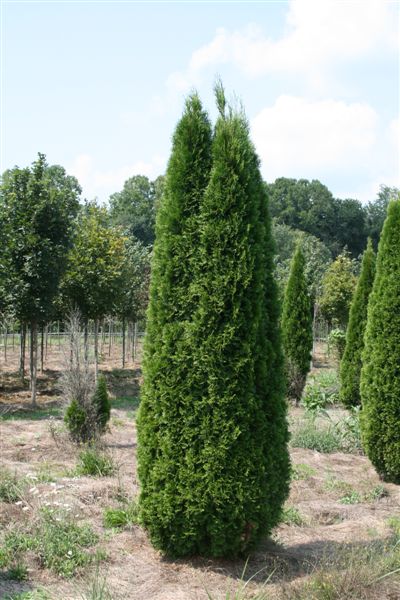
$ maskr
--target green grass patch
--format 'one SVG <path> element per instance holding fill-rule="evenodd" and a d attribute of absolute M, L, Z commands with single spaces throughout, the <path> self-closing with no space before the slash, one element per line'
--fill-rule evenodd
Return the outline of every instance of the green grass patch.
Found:
<path fill-rule="evenodd" d="M 54 511 L 50 509 L 41 509 L 38 521 L 25 528 L 17 526 L 5 532 L 3 544 L 0 548 L 0 567 L 10 569 L 21 563 L 24 555 L 28 552 L 34 553 L 40 565 L 51 570 L 62 577 L 72 577 L 81 568 L 91 563 L 100 556 L 87 551 L 98 542 L 98 536 L 89 525 L 77 525 L 68 514 L 60 511 Z"/>
<path fill-rule="evenodd" d="M 76 474 L 80 475 L 98 477 L 103 477 L 112 476 L 116 471 L 116 466 L 110 454 L 94 446 L 89 446 L 79 454 L 79 462 L 76 469 Z"/>
<path fill-rule="evenodd" d="M 23 477 L 19 477 L 16 473 L 12 473 L 8 469 L 2 468 L 0 471 L 0 501 L 9 503 L 13 503 L 21 499 L 27 485 L 27 480 Z"/>
<path fill-rule="evenodd" d="M 308 465 L 304 463 L 298 463 L 292 465 L 291 479 L 294 481 L 301 480 L 306 480 L 313 476 L 317 474 L 317 471 Z"/>
<path fill-rule="evenodd" d="M 62 409 L 58 407 L 50 407 L 48 408 L 39 408 L 32 410 L 26 410 L 20 409 L 13 411 L 8 411 L 0 414 L 0 420 L 4 421 L 25 420 L 31 420 L 35 421 L 48 419 L 52 417 L 53 418 L 62 418 Z"/>
<path fill-rule="evenodd" d="M 116 409 L 129 410 L 136 412 L 139 406 L 139 398 L 135 396 L 122 396 L 124 397 L 119 397 L 111 400 L 111 407 Z"/>
<path fill-rule="evenodd" d="M 288 525 L 301 526 L 305 524 L 305 520 L 304 519 L 297 508 L 289 506 L 283 509 L 281 517 L 281 522 Z"/>
<path fill-rule="evenodd" d="M 104 527 L 108 528 L 121 529 L 134 525 L 138 523 L 138 505 L 136 501 L 132 501 L 127 504 L 116 508 L 109 507 L 104 510 L 103 519 Z"/>
<path fill-rule="evenodd" d="M 5 596 L 5 600 L 51 600 L 51 596 L 44 590 L 38 589 L 36 590 L 21 592 Z"/>

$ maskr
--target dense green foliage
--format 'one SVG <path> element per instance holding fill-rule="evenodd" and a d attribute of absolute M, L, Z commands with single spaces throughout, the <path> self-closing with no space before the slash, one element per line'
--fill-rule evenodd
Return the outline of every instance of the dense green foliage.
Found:
<path fill-rule="evenodd" d="M 386 219 L 380 241 L 376 262 L 376 274 L 369 301 L 364 350 L 362 356 L 361 385 L 361 397 L 362 403 L 361 424 L 362 438 L 365 451 L 379 473 L 385 480 L 400 483 L 400 334 L 400 199 L 390 202 Z"/>
<path fill-rule="evenodd" d="M 103 374 L 98 379 L 95 391 L 92 400 L 95 409 L 96 419 L 97 426 L 99 433 L 104 433 L 108 422 L 110 418 L 111 408 L 111 403 L 108 395 L 107 388 L 106 380 Z"/>
<path fill-rule="evenodd" d="M 361 271 L 350 309 L 349 322 L 346 334 L 346 342 L 345 349 L 340 366 L 340 400 L 348 407 L 360 405 L 360 387 L 361 361 L 362 352 L 364 345 L 364 336 L 367 319 L 368 300 L 373 284 L 375 273 L 375 254 L 373 249 L 371 240 L 369 240 L 367 248 L 363 256 Z"/>
<path fill-rule="evenodd" d="M 83 443 L 92 439 L 95 431 L 84 407 L 75 399 L 73 399 L 67 408 L 64 417 L 64 421 L 67 427 L 72 440 L 77 443 Z"/>
<path fill-rule="evenodd" d="M 330 250 L 335 257 L 347 246 L 354 257 L 358 256 L 365 245 L 366 239 L 366 217 L 361 201 L 350 199 L 335 199 L 327 187 L 316 180 L 310 181 L 303 179 L 298 180 L 283 178 L 279 178 L 272 184 L 267 185 L 271 208 L 271 215 L 277 218 L 280 222 L 318 237 Z"/>
<path fill-rule="evenodd" d="M 15 317 L 24 322 L 48 320 L 53 308 L 53 301 L 58 290 L 58 286 L 66 265 L 67 252 L 71 245 L 73 220 L 77 213 L 79 205 L 78 198 L 80 190 L 75 178 L 67 176 L 63 168 L 56 166 L 48 167 L 44 155 L 40 154 L 38 159 L 31 168 L 20 169 L 16 167 L 4 175 L 1 190 L 1 227 L 3 235 L 1 253 L 7 275 L 4 281 L 4 292 L 7 304 Z"/>
<path fill-rule="evenodd" d="M 81 212 L 76 230 L 73 247 L 69 253 L 67 269 L 61 285 L 61 290 L 64 304 L 69 308 L 78 308 L 84 319 L 92 318 L 98 319 L 113 312 L 120 291 L 122 269 L 124 258 L 124 242 L 118 231 L 107 226 L 107 214 L 105 210 L 93 204 L 85 207 L 85 210 Z"/>
<path fill-rule="evenodd" d="M 348 321 L 350 306 L 356 282 L 356 278 L 354 274 L 354 264 L 347 252 L 342 252 L 328 268 L 322 280 L 322 292 L 319 301 L 319 305 L 322 316 L 332 325 L 345 329 Z"/>
<path fill-rule="evenodd" d="M 208 122 L 197 100 L 189 99 L 184 117 L 178 125 L 166 181 L 165 199 L 159 213 L 152 278 L 145 365 L 145 385 L 139 419 L 139 472 L 142 484 L 140 503 L 142 518 L 156 547 L 174 555 L 200 554 L 218 556 L 235 554 L 248 548 L 277 523 L 288 488 L 289 471 L 286 416 L 282 379 L 282 365 L 277 324 L 279 310 L 276 290 L 272 277 L 272 243 L 264 190 L 254 149 L 249 140 L 248 124 L 243 116 L 232 111 L 225 115 L 223 91 L 218 91 L 220 113 L 213 142 L 211 176 L 202 201 L 202 195 L 209 176 L 210 135 Z M 197 191 L 196 202 L 187 203 L 193 196 L 193 188 Z"/>
<path fill-rule="evenodd" d="M 121 226 L 126 234 L 135 238 L 146 246 L 153 244 L 155 235 L 155 217 L 157 205 L 161 198 L 164 180 L 163 176 L 158 177 L 153 183 L 147 177 L 142 175 L 136 175 L 127 180 L 124 184 L 122 191 L 112 194 L 110 198 L 110 218 L 113 225 Z"/>
<path fill-rule="evenodd" d="M 300 244 L 304 255 L 305 262 L 304 269 L 304 273 L 310 294 L 313 300 L 318 296 L 321 290 L 322 280 L 327 268 L 332 261 L 332 255 L 327 246 L 316 237 L 297 229 L 294 229 L 280 222 L 276 219 L 272 219 L 272 231 L 275 242 L 276 254 L 274 260 L 276 267 L 276 277 L 283 297 L 284 291 L 289 277 L 291 262 L 297 246 Z"/>
<path fill-rule="evenodd" d="M 305 258 L 299 245 L 292 260 L 290 273 L 284 296 L 281 325 L 287 377 L 289 398 L 300 401 L 311 362 L 311 354 L 313 341 L 312 322 L 312 308 L 304 271 L 305 267 Z"/>
<path fill-rule="evenodd" d="M 142 521 L 148 529 L 154 544 L 164 550 L 184 554 L 176 541 L 186 535 L 189 544 L 192 535 L 185 519 L 186 507 L 181 495 L 194 493 L 190 488 L 185 491 L 180 480 L 180 462 L 186 462 L 184 439 L 185 424 L 192 411 L 190 381 L 197 369 L 192 356 L 194 349 L 185 335 L 185 330 L 192 319 L 198 293 L 193 284 L 196 266 L 194 258 L 199 246 L 200 224 L 199 213 L 201 200 L 208 182 L 211 165 L 211 125 L 197 95 L 192 95 L 186 102 L 184 113 L 174 132 L 172 153 L 168 165 L 163 198 L 157 213 L 156 238 L 153 254 L 148 315 L 143 362 L 144 382 L 141 393 L 141 403 L 138 418 L 138 470 L 141 483 L 140 508 Z"/>

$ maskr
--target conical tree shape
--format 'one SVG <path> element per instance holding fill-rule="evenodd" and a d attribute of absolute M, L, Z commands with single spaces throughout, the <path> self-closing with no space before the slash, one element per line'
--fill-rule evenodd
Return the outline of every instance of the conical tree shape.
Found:
<path fill-rule="evenodd" d="M 187 100 L 184 113 L 174 133 L 172 151 L 167 170 L 164 194 L 158 211 L 156 223 L 156 239 L 153 252 L 148 316 L 144 352 L 144 384 L 141 391 L 141 402 L 138 419 L 138 470 L 141 486 L 140 502 L 141 518 L 149 532 L 154 545 L 166 551 L 168 544 L 164 537 L 173 535 L 176 521 L 180 519 L 180 484 L 179 477 L 180 463 L 185 457 L 186 448 L 183 444 L 183 431 L 191 412 L 186 403 L 191 394 L 192 372 L 197 368 L 193 362 L 193 350 L 185 334 L 187 324 L 192 318 L 198 299 L 198 291 L 194 285 L 196 265 L 195 258 L 198 249 L 200 232 L 199 209 L 210 176 L 212 133 L 211 125 L 197 95 L 193 94 Z"/>
<path fill-rule="evenodd" d="M 363 445 L 368 456 L 383 479 L 399 484 L 400 480 L 400 198 L 389 203 L 387 216 L 380 239 L 376 263 L 376 274 L 369 302 L 364 351 L 362 355 L 361 388 L 362 411 L 361 416 L 361 429 Z"/>
<path fill-rule="evenodd" d="M 92 403 L 94 407 L 95 411 L 97 424 L 100 432 L 104 432 L 105 429 L 110 418 L 111 407 L 111 403 L 108 395 L 107 388 L 106 380 L 103 374 L 98 379 L 95 392 L 92 399 Z"/>
<path fill-rule="evenodd" d="M 158 509 L 158 527 L 149 526 L 153 542 L 164 551 L 176 555 L 199 554 L 217 556 L 231 556 L 247 550 L 277 523 L 287 491 L 289 474 L 287 435 L 277 319 L 276 289 L 272 279 L 272 262 L 269 222 L 262 222 L 265 201 L 257 158 L 249 138 L 248 125 L 243 115 L 232 112 L 224 114 L 224 98 L 219 95 L 219 105 L 222 113 L 217 123 L 213 145 L 212 172 L 202 205 L 202 233 L 198 252 L 195 287 L 199 290 L 199 305 L 193 320 L 186 328 L 190 348 L 195 348 L 194 362 L 196 369 L 186 375 L 192 381 L 180 403 L 164 408 L 169 419 L 173 418 L 180 432 L 174 458 L 169 451 L 169 464 L 163 462 L 162 469 L 173 472 L 175 479 L 168 493 L 165 475 L 159 471 L 157 503 Z M 164 498 L 173 491 L 175 504 L 166 512 Z M 172 449 L 172 436 L 166 430 L 167 442 Z M 165 485 L 159 486 L 163 476 Z"/>
<path fill-rule="evenodd" d="M 345 349 L 340 366 L 340 398 L 344 405 L 349 408 L 359 405 L 361 401 L 360 394 L 361 357 L 364 346 L 364 336 L 367 319 L 367 312 L 369 296 L 373 285 L 375 273 L 375 255 L 370 238 L 368 244 L 363 256 L 361 271 L 350 309 L 349 322 L 346 333 L 346 342 Z"/>
<path fill-rule="evenodd" d="M 289 397 L 299 403 L 303 391 L 307 375 L 310 369 L 312 345 L 313 343 L 311 302 L 304 273 L 305 259 L 301 249 L 298 245 L 292 260 L 289 278 L 285 291 L 282 314 L 282 336 L 286 367 Z"/>

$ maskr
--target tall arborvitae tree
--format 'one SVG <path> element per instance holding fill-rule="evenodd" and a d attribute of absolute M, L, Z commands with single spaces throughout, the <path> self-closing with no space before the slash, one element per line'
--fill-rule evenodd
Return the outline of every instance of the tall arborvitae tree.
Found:
<path fill-rule="evenodd" d="M 154 544 L 164 550 L 176 548 L 174 529 L 179 518 L 184 526 L 184 519 L 179 512 L 181 485 L 179 478 L 180 462 L 185 461 L 185 449 L 182 444 L 183 431 L 190 417 L 191 377 L 198 367 L 193 360 L 193 350 L 184 331 L 192 318 L 197 303 L 198 291 L 194 285 L 196 264 L 195 258 L 199 248 L 200 224 L 199 215 L 200 205 L 210 176 L 212 133 L 210 121 L 197 95 L 193 94 L 187 99 L 184 113 L 175 131 L 172 151 L 167 170 L 164 193 L 157 213 L 155 242 L 152 262 L 149 305 L 144 350 L 144 384 L 141 391 L 141 402 L 138 420 L 138 470 L 141 484 L 140 507 L 143 522 L 150 532 Z"/>
<path fill-rule="evenodd" d="M 375 254 L 373 249 L 371 240 L 369 239 L 368 244 L 363 256 L 361 271 L 350 309 L 349 322 L 346 334 L 346 346 L 340 366 L 340 398 L 344 405 L 349 408 L 359 405 L 361 401 L 360 396 L 360 388 L 361 360 L 362 352 L 364 345 L 364 336 L 367 319 L 367 311 L 369 295 L 372 289 L 375 273 Z"/>
<path fill-rule="evenodd" d="M 305 267 L 305 259 L 300 246 L 298 246 L 292 260 L 290 273 L 285 292 L 282 314 L 282 336 L 288 385 L 288 396 L 298 402 L 300 401 L 311 362 L 311 354 L 313 341 L 312 326 L 312 316 L 311 303 L 304 271 Z"/>
<path fill-rule="evenodd" d="M 185 284 L 171 300 L 169 316 L 176 310 L 180 318 L 162 325 L 163 336 L 147 347 L 144 397 L 140 417 L 140 473 L 143 485 L 141 499 L 142 517 L 156 546 L 173 555 L 201 554 L 226 557 L 244 551 L 277 523 L 288 488 L 289 469 L 285 402 L 283 398 L 281 360 L 277 323 L 278 317 L 277 295 L 272 276 L 272 253 L 270 225 L 265 217 L 266 205 L 257 156 L 249 139 L 248 124 L 243 115 L 230 111 L 226 115 L 223 91 L 218 89 L 220 113 L 213 142 L 213 162 L 210 179 L 201 207 L 201 235 L 194 248 L 180 238 L 182 252 L 179 257 L 183 265 L 164 265 L 164 271 L 175 273 L 186 266 Z M 157 314 L 154 310 L 155 276 L 153 271 L 150 311 L 153 335 Z M 186 315 L 181 308 L 185 297 L 186 301 Z M 166 191 L 169 186 L 170 172 L 167 176 Z M 156 290 L 162 289 L 160 279 Z M 160 242 L 158 229 L 156 245 Z"/>
<path fill-rule="evenodd" d="M 389 203 L 387 216 L 380 239 L 376 263 L 376 274 L 369 302 L 364 351 L 362 355 L 361 388 L 362 411 L 361 416 L 361 429 L 363 445 L 369 458 L 383 479 L 399 484 L 400 480 L 400 198 Z"/>

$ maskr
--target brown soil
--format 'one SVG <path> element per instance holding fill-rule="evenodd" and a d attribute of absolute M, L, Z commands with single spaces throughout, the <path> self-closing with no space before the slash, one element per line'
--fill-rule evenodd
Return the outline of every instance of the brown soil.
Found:
<path fill-rule="evenodd" d="M 247 564 L 245 560 L 167 560 L 152 548 L 144 531 L 139 526 L 117 533 L 104 529 L 102 515 L 105 507 L 115 505 L 118 491 L 121 487 L 132 497 L 138 493 L 135 456 L 136 444 L 136 430 L 132 410 L 128 407 L 113 409 L 109 432 L 105 437 L 105 443 L 118 466 L 118 475 L 104 478 L 73 477 L 69 474 L 77 463 L 77 450 L 68 440 L 60 418 L 0 420 L 1 465 L 22 476 L 34 475 L 44 469 L 54 474 L 56 482 L 33 483 L 22 505 L 0 503 L 0 529 L 9 527 L 13 523 L 33 518 L 39 507 L 49 503 L 64 505 L 79 522 L 89 522 L 102 538 L 101 546 L 109 556 L 100 566 L 114 599 L 143 600 L 187 600 L 208 599 L 207 589 L 214 600 L 225 598 L 228 590 L 237 590 L 245 568 L 245 579 L 255 576 L 247 589 L 255 591 L 273 573 L 267 588 L 272 598 L 283 582 L 296 585 L 318 561 L 342 548 L 370 543 L 389 534 L 388 518 L 399 513 L 400 487 L 384 483 L 385 495 L 375 499 L 368 496 L 381 483 L 367 457 L 337 453 L 329 455 L 302 449 L 291 449 L 292 463 L 306 465 L 311 469 L 305 479 L 293 480 L 288 506 L 297 508 L 303 520 L 302 526 L 283 524 L 276 528 L 271 539 L 266 541 L 251 555 Z M 34 561 L 30 564 L 29 581 L 19 583 L 0 579 L 0 599 L 9 594 L 42 586 L 55 598 L 64 600 L 83 598 L 90 572 L 70 581 L 62 580 L 47 570 L 39 569 Z M 116 358 L 101 367 L 107 374 L 111 389 L 116 396 L 133 396 L 137 394 L 139 381 L 138 365 L 132 365 L 123 373 L 115 371 Z M 29 404 L 28 392 L 19 390 L 15 374 L 3 375 L 3 410 L 14 410 Z M 55 361 L 41 378 L 39 401 L 41 408 L 61 401 L 57 384 L 58 374 Z M 363 501 L 353 504 L 343 504 L 340 500 L 350 489 L 358 492 Z M 382 587 L 382 598 L 395 598 L 400 596 L 385 594 Z M 302 409 L 296 409 L 293 413 L 299 416 Z"/>

